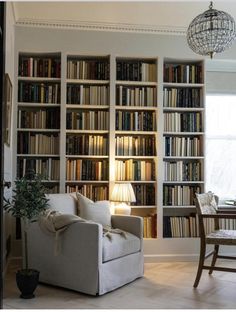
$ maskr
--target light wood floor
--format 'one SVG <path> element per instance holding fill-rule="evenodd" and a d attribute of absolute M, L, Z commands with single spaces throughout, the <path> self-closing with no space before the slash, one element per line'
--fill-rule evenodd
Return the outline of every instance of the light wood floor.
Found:
<path fill-rule="evenodd" d="M 63 289 L 50 286 L 39 285 L 35 293 L 36 297 L 34 299 L 26 300 L 19 298 L 19 292 L 15 284 L 15 269 L 11 268 L 8 273 L 5 281 L 4 296 L 4 308 L 7 309 L 163 309 L 167 308 L 172 309 L 223 309 L 236 308 L 236 273 L 213 272 L 213 276 L 209 276 L 207 271 L 204 271 L 198 288 L 194 290 L 192 286 L 195 278 L 197 263 L 193 262 L 175 262 L 173 263 L 153 263 L 145 264 L 145 276 L 133 282 L 112 292 L 99 297 L 94 297 Z M 236 263 L 229 263 L 232 266 Z"/>

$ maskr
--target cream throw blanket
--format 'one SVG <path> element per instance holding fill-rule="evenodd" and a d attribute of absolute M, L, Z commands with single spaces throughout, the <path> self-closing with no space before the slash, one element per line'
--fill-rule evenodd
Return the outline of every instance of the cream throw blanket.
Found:
<path fill-rule="evenodd" d="M 58 255 L 60 253 L 61 247 L 59 241 L 59 237 L 60 233 L 64 231 L 72 224 L 76 222 L 87 222 L 87 220 L 83 219 L 78 216 L 71 214 L 62 214 L 59 212 L 48 209 L 44 213 L 44 214 L 40 216 L 38 221 L 39 225 L 42 230 L 50 233 L 55 234 L 55 238 L 54 255 Z M 106 227 L 103 226 L 103 236 L 109 237 L 108 238 L 111 242 L 112 240 L 112 233 L 120 235 L 126 239 L 126 233 L 123 231 L 119 229 L 114 229 L 108 226 Z"/>

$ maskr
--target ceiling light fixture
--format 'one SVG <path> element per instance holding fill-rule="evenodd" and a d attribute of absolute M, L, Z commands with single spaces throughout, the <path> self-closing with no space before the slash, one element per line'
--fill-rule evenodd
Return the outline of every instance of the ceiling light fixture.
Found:
<path fill-rule="evenodd" d="M 212 58 L 215 53 L 220 53 L 229 47 L 230 47 L 234 40 L 236 35 L 235 27 L 235 22 L 232 16 L 225 12 L 213 9 L 213 3 L 211 0 L 210 4 L 209 9 L 196 17 L 193 20 L 190 24 L 187 31 L 187 41 L 190 48 L 196 53 L 202 55 L 208 55 Z"/>

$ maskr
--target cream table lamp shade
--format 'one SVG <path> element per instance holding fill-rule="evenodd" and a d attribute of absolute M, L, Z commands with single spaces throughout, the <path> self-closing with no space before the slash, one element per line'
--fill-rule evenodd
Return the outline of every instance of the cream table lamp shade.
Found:
<path fill-rule="evenodd" d="M 131 211 L 131 209 L 129 205 L 127 203 L 135 202 L 137 200 L 136 199 L 132 185 L 129 183 L 117 183 L 117 185 L 116 183 L 112 192 L 111 199 L 111 200 L 115 202 L 120 202 L 121 204 L 116 205 L 115 208 L 115 213 L 118 214 L 123 214 L 130 215 Z"/>

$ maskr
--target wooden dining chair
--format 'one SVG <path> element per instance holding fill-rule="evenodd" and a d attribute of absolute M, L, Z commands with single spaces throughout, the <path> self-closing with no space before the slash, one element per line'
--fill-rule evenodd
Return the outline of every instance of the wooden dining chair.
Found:
<path fill-rule="evenodd" d="M 230 230 L 220 229 L 220 219 L 236 219 L 236 214 L 222 213 L 218 213 L 218 204 L 217 197 L 211 192 L 207 192 L 209 193 L 196 194 L 196 206 L 199 223 L 200 245 L 200 253 L 198 269 L 195 281 L 193 287 L 197 287 L 199 283 L 202 274 L 202 270 L 209 270 L 209 274 L 212 274 L 213 270 L 219 271 L 232 272 L 236 272 L 236 268 L 232 268 L 226 267 L 215 266 L 217 259 L 232 259 L 236 260 L 236 257 L 231 256 L 227 256 L 218 254 L 220 245 L 236 246 L 236 230 Z M 204 219 L 208 218 L 214 219 L 214 231 L 207 233 L 204 224 Z M 213 251 L 206 253 L 206 245 L 209 244 L 214 245 Z M 212 255 L 213 255 L 212 260 L 210 266 L 204 264 L 205 260 Z"/>

